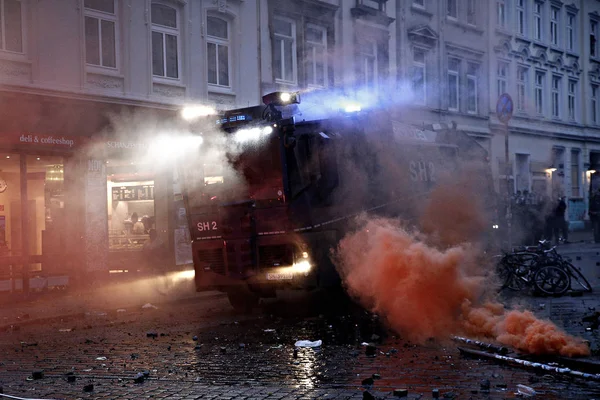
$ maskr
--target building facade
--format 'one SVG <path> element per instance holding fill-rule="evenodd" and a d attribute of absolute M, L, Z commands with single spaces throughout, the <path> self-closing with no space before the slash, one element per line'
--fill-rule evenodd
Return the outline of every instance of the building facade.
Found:
<path fill-rule="evenodd" d="M 587 218 L 589 184 L 598 165 L 599 132 L 597 118 L 597 92 L 598 48 L 596 42 L 600 4 L 596 1 L 582 1 L 498 0 L 489 14 L 490 84 L 490 106 L 502 92 L 510 93 L 514 102 L 514 115 L 508 124 L 509 146 L 509 164 L 507 169 L 505 157 L 501 151 L 492 152 L 492 165 L 500 182 L 509 182 L 509 191 L 525 191 L 566 197 L 568 201 L 568 218 L 573 229 L 582 227 Z M 493 134 L 493 149 L 502 150 L 505 128 L 496 117 L 494 109 L 490 107 L 490 128 Z"/>
<path fill-rule="evenodd" d="M 263 94 L 276 90 L 346 89 L 377 93 L 406 124 L 442 126 L 453 122 L 488 151 L 495 186 L 500 193 L 524 191 L 569 198 L 568 218 L 575 229 L 587 219 L 588 187 L 600 165 L 600 46 L 596 40 L 600 27 L 600 1 L 518 0 L 72 0 L 0 0 L 0 227 L 0 264 L 7 273 L 45 270 L 71 263 L 86 271 L 117 269 L 135 263 L 150 228 L 155 228 L 173 252 L 174 262 L 185 263 L 188 257 L 176 171 L 138 157 L 147 150 L 149 134 L 165 121 L 176 121 L 183 106 L 201 103 L 224 109 L 258 104 Z M 496 117 L 496 102 L 501 93 L 511 94 L 515 113 L 506 128 Z M 508 165 L 505 154 L 506 129 L 509 137 Z"/>

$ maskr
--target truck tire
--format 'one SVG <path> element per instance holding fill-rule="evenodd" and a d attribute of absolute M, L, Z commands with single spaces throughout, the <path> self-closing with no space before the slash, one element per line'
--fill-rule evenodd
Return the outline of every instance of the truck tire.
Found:
<path fill-rule="evenodd" d="M 260 297 L 250 291 L 247 288 L 239 287 L 228 289 L 227 294 L 229 302 L 236 312 L 240 313 L 245 314 L 251 313 L 253 309 L 258 305 Z"/>

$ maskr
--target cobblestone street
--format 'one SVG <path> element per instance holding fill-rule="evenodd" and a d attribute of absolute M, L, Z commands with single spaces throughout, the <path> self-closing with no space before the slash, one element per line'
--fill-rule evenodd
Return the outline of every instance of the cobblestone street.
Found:
<path fill-rule="evenodd" d="M 86 314 L 42 324 L 31 323 L 17 324 L 1 333 L 0 340 L 0 384 L 7 394 L 32 398 L 53 399 L 92 398 L 121 399 L 155 398 L 176 399 L 264 399 L 362 398 L 365 390 L 381 398 L 393 398 L 394 389 L 408 389 L 408 398 L 431 398 L 434 388 L 445 398 L 513 398 L 519 384 L 530 386 L 545 398 L 591 398 L 600 396 L 597 383 L 566 379 L 478 360 L 461 358 L 454 342 L 415 346 L 389 334 L 370 315 L 351 305 L 321 315 L 303 310 L 308 309 L 303 302 L 271 301 L 248 317 L 234 314 L 223 296 L 210 296 L 203 299 L 180 300 L 144 309 L 138 306 L 119 310 L 91 311 Z M 301 348 L 294 355 L 294 342 L 300 339 L 323 340 L 322 348 Z M 363 341 L 377 342 L 377 353 L 373 356 L 366 356 Z"/>
<path fill-rule="evenodd" d="M 599 383 L 576 379 L 460 356 L 456 342 L 438 343 L 416 346 L 387 331 L 377 317 L 342 299 L 314 296 L 265 301 L 261 307 L 248 316 L 234 313 L 224 295 L 215 292 L 195 293 L 191 281 L 179 278 L 165 295 L 160 280 L 140 279 L 93 288 L 61 292 L 39 293 L 13 305 L 5 298 L 0 309 L 0 384 L 5 394 L 27 398 L 52 399 L 102 398 L 113 399 L 163 398 L 170 399 L 262 399 L 369 398 L 368 393 L 380 398 L 393 398 L 405 388 L 408 398 L 468 398 L 503 399 L 517 396 L 517 384 L 534 388 L 540 398 L 552 399 L 573 398 L 600 398 Z M 526 293 L 502 293 L 506 304 L 531 310 L 539 317 L 550 319 L 569 333 L 587 339 L 598 360 L 599 332 L 581 319 L 600 309 L 598 253 L 595 245 L 582 243 L 563 247 L 561 251 L 569 254 L 595 287 L 594 293 L 556 298 L 534 297 Z M 296 340 L 323 340 L 322 347 L 294 349 Z M 362 342 L 372 342 L 377 349 L 369 355 Z"/>

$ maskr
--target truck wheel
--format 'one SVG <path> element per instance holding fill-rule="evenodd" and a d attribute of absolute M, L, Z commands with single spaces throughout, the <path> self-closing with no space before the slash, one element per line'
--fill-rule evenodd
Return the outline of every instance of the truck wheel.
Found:
<path fill-rule="evenodd" d="M 258 306 L 259 301 L 259 297 L 255 294 L 244 288 L 236 288 L 228 290 L 227 294 L 229 302 L 236 312 L 246 314 L 252 312 L 252 309 Z"/>

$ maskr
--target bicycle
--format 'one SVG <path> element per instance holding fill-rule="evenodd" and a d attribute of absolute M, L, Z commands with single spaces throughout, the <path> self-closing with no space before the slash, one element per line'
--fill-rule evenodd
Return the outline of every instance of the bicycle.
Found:
<path fill-rule="evenodd" d="M 548 256 L 548 252 L 544 250 L 542 253 L 537 252 L 519 251 L 504 254 L 497 265 L 497 271 L 502 283 L 501 290 L 507 288 L 517 292 L 527 287 L 532 287 L 534 291 L 543 293 L 549 295 L 562 295 L 571 287 L 571 280 L 565 269 L 559 266 Z"/>

